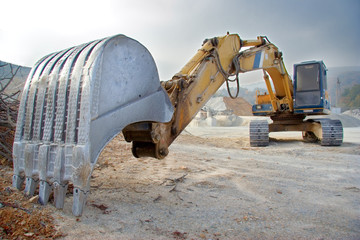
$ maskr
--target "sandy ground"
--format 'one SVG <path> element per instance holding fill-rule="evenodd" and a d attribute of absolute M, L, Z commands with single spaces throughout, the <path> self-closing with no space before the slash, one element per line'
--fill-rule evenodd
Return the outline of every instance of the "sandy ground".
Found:
<path fill-rule="evenodd" d="M 206 127 L 204 128 L 189 128 L 170 146 L 170 153 L 166 159 L 162 160 L 147 158 L 137 159 L 132 157 L 129 144 L 118 137 L 109 144 L 100 157 L 91 184 L 91 191 L 85 211 L 81 219 L 71 215 L 72 196 L 67 197 L 65 209 L 60 211 L 49 205 L 48 209 L 52 210 L 60 231 L 64 234 L 63 239 L 360 239 L 360 128 L 345 128 L 344 144 L 340 147 L 327 147 L 303 142 L 300 133 L 272 133 L 270 146 L 265 148 L 249 148 L 247 127 Z"/>

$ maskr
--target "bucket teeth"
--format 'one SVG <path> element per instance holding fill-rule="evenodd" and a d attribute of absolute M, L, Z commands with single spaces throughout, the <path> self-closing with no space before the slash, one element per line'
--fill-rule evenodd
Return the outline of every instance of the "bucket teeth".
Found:
<path fill-rule="evenodd" d="M 30 177 L 27 177 L 26 180 L 25 191 L 24 189 L 25 194 L 29 196 L 33 196 L 38 185 L 38 180 L 36 180 Z"/>
<path fill-rule="evenodd" d="M 52 191 L 52 187 L 48 182 L 41 180 L 40 179 L 39 194 L 39 201 L 42 205 L 46 205 L 49 200 L 50 195 Z"/>
<path fill-rule="evenodd" d="M 138 42 L 123 35 L 118 35 L 94 41 L 51 54 L 43 58 L 36 63 L 29 74 L 22 93 L 19 107 L 15 137 L 13 147 L 13 161 L 14 165 L 13 186 L 20 189 L 26 177 L 25 194 L 33 195 L 39 182 L 39 199 L 41 204 L 46 204 L 49 200 L 49 196 L 53 191 L 55 206 L 60 209 L 64 207 L 64 202 L 69 182 L 73 184 L 74 190 L 73 214 L 78 216 L 82 214 L 90 187 L 90 178 L 100 152 L 108 142 L 130 124 L 147 121 L 154 122 L 167 122 L 171 120 L 173 113 L 173 107 L 165 90 L 161 87 L 155 62 L 147 49 Z"/>
<path fill-rule="evenodd" d="M 83 190 L 76 188 L 74 188 L 73 195 L 73 201 L 72 212 L 74 216 L 81 216 L 82 213 L 85 206 L 88 193 L 89 192 L 84 192 Z"/>
<path fill-rule="evenodd" d="M 18 175 L 13 175 L 12 184 L 12 186 L 20 190 L 22 185 L 23 185 L 24 181 L 25 178 Z"/>
<path fill-rule="evenodd" d="M 56 208 L 59 209 L 63 209 L 64 205 L 64 201 L 65 199 L 68 186 L 68 184 L 60 184 L 55 182 L 53 187 L 54 191 L 54 203 Z"/>

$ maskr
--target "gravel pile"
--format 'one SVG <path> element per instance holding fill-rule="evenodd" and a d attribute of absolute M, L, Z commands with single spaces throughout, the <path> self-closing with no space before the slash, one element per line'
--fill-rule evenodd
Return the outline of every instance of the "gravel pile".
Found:
<path fill-rule="evenodd" d="M 356 118 L 360 120 L 360 109 L 352 109 L 354 110 L 349 110 L 342 113 L 342 114 L 351 116 Z"/>

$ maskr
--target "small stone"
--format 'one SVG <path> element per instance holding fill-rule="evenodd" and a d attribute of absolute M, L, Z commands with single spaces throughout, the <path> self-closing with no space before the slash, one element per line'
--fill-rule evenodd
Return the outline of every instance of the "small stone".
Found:
<path fill-rule="evenodd" d="M 8 187 L 6 187 L 5 190 L 8 194 L 12 194 L 10 193 L 14 192 L 18 191 L 18 189 L 10 186 Z"/>
<path fill-rule="evenodd" d="M 30 198 L 28 202 L 31 203 L 37 203 L 39 199 L 39 195 L 37 195 L 35 196 L 31 198 Z"/>
<path fill-rule="evenodd" d="M 206 237 L 207 236 L 203 233 L 202 232 L 199 236 L 200 238 L 205 239 Z"/>

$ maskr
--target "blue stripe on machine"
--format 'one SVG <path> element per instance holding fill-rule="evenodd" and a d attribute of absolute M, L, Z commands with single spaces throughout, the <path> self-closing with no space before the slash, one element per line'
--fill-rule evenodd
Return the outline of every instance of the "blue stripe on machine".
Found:
<path fill-rule="evenodd" d="M 253 69 L 258 69 L 260 65 L 261 55 L 262 51 L 258 51 L 255 56 L 254 62 L 253 65 Z"/>

